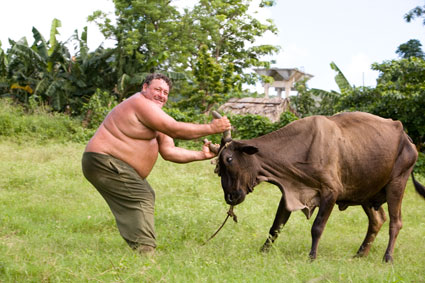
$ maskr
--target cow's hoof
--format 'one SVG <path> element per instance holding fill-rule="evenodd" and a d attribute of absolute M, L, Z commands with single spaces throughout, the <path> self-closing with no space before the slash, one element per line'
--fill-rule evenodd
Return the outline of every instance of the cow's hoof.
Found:
<path fill-rule="evenodd" d="M 387 254 L 385 254 L 383 260 L 384 262 L 389 263 L 393 263 L 393 259 L 391 255 Z"/>
<path fill-rule="evenodd" d="M 368 256 L 366 255 L 368 254 L 364 252 L 360 252 L 360 251 L 356 253 L 353 257 L 354 258 L 360 258 Z"/>
<path fill-rule="evenodd" d="M 268 253 L 270 251 L 271 247 L 271 245 L 269 244 L 265 244 L 261 247 L 260 252 L 264 253 Z"/>

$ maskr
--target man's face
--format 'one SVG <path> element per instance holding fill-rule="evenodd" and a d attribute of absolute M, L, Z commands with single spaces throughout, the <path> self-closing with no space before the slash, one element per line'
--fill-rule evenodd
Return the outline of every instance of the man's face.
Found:
<path fill-rule="evenodd" d="M 145 97 L 150 100 L 156 103 L 162 108 L 168 100 L 169 88 L 168 84 L 163 80 L 161 79 L 155 79 L 150 82 L 150 85 L 144 84 L 143 87 L 143 92 Z"/>

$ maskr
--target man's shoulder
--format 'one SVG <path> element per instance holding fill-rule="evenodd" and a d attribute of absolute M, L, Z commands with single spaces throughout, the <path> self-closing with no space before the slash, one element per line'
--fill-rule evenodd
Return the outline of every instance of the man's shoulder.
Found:
<path fill-rule="evenodd" d="M 116 108 L 121 111 L 126 111 L 124 112 L 132 111 L 132 109 L 136 109 L 137 106 L 141 104 L 142 100 L 144 99 L 142 95 L 137 95 L 137 93 L 123 100 Z"/>

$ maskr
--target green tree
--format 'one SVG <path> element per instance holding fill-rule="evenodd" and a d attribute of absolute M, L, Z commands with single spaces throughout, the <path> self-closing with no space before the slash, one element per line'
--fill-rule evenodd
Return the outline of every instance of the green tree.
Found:
<path fill-rule="evenodd" d="M 182 37 L 182 31 L 183 27 L 180 20 L 180 14 L 174 6 L 170 5 L 171 1 L 166 1 L 138 0 L 134 1 L 124 0 L 114 0 L 115 8 L 116 24 L 104 13 L 100 11 L 96 11 L 89 17 L 89 21 L 95 22 L 99 27 L 105 38 L 115 40 L 114 57 L 113 66 L 117 73 L 118 78 L 116 91 L 121 98 L 126 97 L 141 89 L 140 86 L 147 74 L 153 72 L 165 72 L 172 78 L 177 79 L 182 78 L 182 75 L 171 73 L 186 55 L 186 46 L 188 45 L 185 41 L 190 39 Z"/>
<path fill-rule="evenodd" d="M 290 98 L 290 101 L 294 108 L 297 112 L 298 116 L 305 117 L 313 115 L 317 113 L 317 107 L 318 102 L 316 102 L 317 97 L 313 95 L 311 90 L 308 88 L 307 83 L 308 79 L 300 81 L 295 84 L 295 88 L 297 92 L 296 96 Z"/>
<path fill-rule="evenodd" d="M 266 44 L 256 45 L 256 40 L 267 31 L 274 33 L 278 31 L 270 19 L 263 23 L 247 13 L 252 1 L 248 0 L 243 1 L 237 0 L 216 0 L 212 1 L 202 0 L 192 10 L 188 19 L 192 22 L 195 46 L 202 47 L 206 49 L 189 60 L 195 82 L 198 82 L 197 87 L 202 91 L 198 93 L 201 111 L 208 111 L 213 105 L 222 101 L 224 93 L 235 95 L 242 91 L 242 84 L 254 84 L 258 79 L 257 75 L 245 72 L 248 68 L 257 67 L 270 67 L 270 62 L 261 60 L 262 56 L 273 54 L 278 51 L 278 47 Z M 215 81 L 204 79 L 209 73 L 215 77 Z M 194 94 L 186 93 L 187 97 Z M 210 58 L 205 58 L 206 53 Z M 218 85 L 217 80 L 221 81 Z"/>
<path fill-rule="evenodd" d="M 410 22 L 416 18 L 424 18 L 423 21 L 424 26 L 425 24 L 425 5 L 423 6 L 418 6 L 409 11 L 406 15 L 405 13 L 404 19 L 408 22 Z"/>
<path fill-rule="evenodd" d="M 192 71 L 194 78 L 194 83 L 191 87 L 186 89 L 186 98 L 177 104 L 184 109 L 188 107 L 197 109 L 202 113 L 209 112 L 212 107 L 216 104 L 220 104 L 228 98 L 230 93 L 234 91 L 240 91 L 240 85 L 235 87 L 233 84 L 236 79 L 234 73 L 233 64 L 230 63 L 224 66 L 220 65 L 209 52 L 206 45 L 202 45 L 199 50 L 197 59 Z"/>
<path fill-rule="evenodd" d="M 373 64 L 372 69 L 379 71 L 380 74 L 377 80 L 377 89 L 381 94 L 381 100 L 377 102 L 372 113 L 402 121 L 408 133 L 412 138 L 418 147 L 422 148 L 425 138 L 425 60 L 415 57 L 405 59 L 386 61 L 380 64 Z"/>
<path fill-rule="evenodd" d="M 378 115 L 382 117 L 401 121 L 410 137 L 411 137 L 420 151 L 424 147 L 425 135 L 425 60 L 415 57 L 405 59 L 385 61 L 382 63 L 376 63 L 372 65 L 372 69 L 380 72 L 376 88 L 366 87 L 354 88 L 341 97 L 334 108 L 336 112 L 343 111 L 363 111 Z"/>
<path fill-rule="evenodd" d="M 422 50 L 422 45 L 419 40 L 415 39 L 412 39 L 407 42 L 402 44 L 397 48 L 396 53 L 402 58 L 419 57 L 417 58 L 425 59 L 425 55 L 423 51 Z"/>
<path fill-rule="evenodd" d="M 246 74 L 245 70 L 250 67 L 269 66 L 269 62 L 261 60 L 261 56 L 272 54 L 278 50 L 276 46 L 266 45 L 254 45 L 255 41 L 267 31 L 278 32 L 272 22 L 262 23 L 247 13 L 252 0 L 217 0 L 211 1 L 201 0 L 191 9 L 185 9 L 181 14 L 171 1 L 137 0 L 133 1 L 123 0 L 114 0 L 115 5 L 116 25 L 104 13 L 97 11 L 89 18 L 98 24 L 105 37 L 117 40 L 115 67 L 121 79 L 119 85 L 128 86 L 125 91 L 125 95 L 132 93 L 135 87 L 140 88 L 141 79 L 147 73 L 155 71 L 166 72 L 173 74 L 185 74 L 186 81 L 180 81 L 175 84 L 177 89 L 181 96 L 172 98 L 172 100 L 188 99 L 187 103 L 180 104 L 181 107 L 197 107 L 199 112 L 205 112 L 222 101 L 225 93 L 231 94 L 241 92 L 242 83 L 254 83 L 256 79 L 255 75 Z M 272 5 L 274 1 L 263 1 L 262 7 Z M 204 78 L 214 78 L 214 80 Z"/>

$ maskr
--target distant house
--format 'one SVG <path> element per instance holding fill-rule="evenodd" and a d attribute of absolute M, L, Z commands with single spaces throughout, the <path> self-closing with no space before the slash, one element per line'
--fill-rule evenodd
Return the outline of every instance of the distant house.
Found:
<path fill-rule="evenodd" d="M 264 88 L 264 98 L 256 98 L 248 97 L 237 99 L 238 98 L 233 98 L 228 101 L 219 108 L 219 111 L 227 113 L 240 114 L 238 115 L 251 114 L 260 115 L 269 118 L 273 123 L 279 120 L 281 113 L 287 111 L 296 112 L 290 107 L 289 100 L 290 100 L 289 95 L 294 88 L 295 83 L 305 78 L 314 77 L 297 69 L 270 68 L 272 69 L 254 69 L 258 74 L 272 77 L 275 81 L 269 85 L 269 83 L 263 84 Z M 269 97 L 269 87 L 274 87 L 277 92 L 277 97 Z M 285 91 L 285 98 L 282 98 L 282 91 Z"/>

